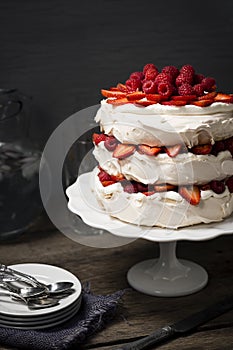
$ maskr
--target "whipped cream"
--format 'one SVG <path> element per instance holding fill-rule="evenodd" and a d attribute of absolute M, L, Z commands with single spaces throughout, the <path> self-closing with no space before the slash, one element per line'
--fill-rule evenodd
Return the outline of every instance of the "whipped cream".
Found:
<path fill-rule="evenodd" d="M 180 107 L 156 104 L 145 107 L 139 107 L 132 104 L 127 104 L 116 106 L 109 104 L 103 100 L 95 118 L 96 122 L 100 123 L 101 128 L 105 133 L 114 135 L 120 142 L 125 143 L 139 144 L 142 143 L 152 146 L 173 145 L 179 143 L 184 143 L 189 147 L 199 144 L 212 143 L 216 141 L 228 138 L 233 135 L 233 104 L 229 104 L 220 102 L 216 102 L 207 107 L 201 107 L 193 105 L 188 105 Z"/>
<path fill-rule="evenodd" d="M 157 226 L 171 228 L 177 228 L 202 223 L 207 223 L 220 221 L 231 214 L 233 210 L 233 196 L 226 187 L 225 192 L 219 195 L 211 191 L 201 191 L 201 200 L 198 206 L 191 205 L 176 192 L 171 191 L 160 193 L 156 193 L 150 196 L 146 196 L 141 193 L 134 193 L 130 194 L 125 192 L 119 182 L 106 187 L 103 187 L 97 175 L 99 169 L 93 170 L 94 184 L 94 190 L 100 203 L 108 214 L 123 221 L 139 225 L 152 226 Z"/>
<path fill-rule="evenodd" d="M 208 155 L 196 155 L 190 152 L 179 154 L 173 158 L 169 157 L 166 153 L 162 153 L 155 156 L 150 156 L 136 152 L 133 155 L 121 160 L 112 157 L 112 153 L 105 148 L 104 142 L 100 142 L 94 149 L 93 153 L 101 168 L 111 175 L 123 174 L 128 180 L 134 180 L 146 184 L 152 184 L 156 182 L 175 184 L 202 184 L 210 182 L 212 180 L 220 180 L 233 175 L 233 161 L 230 151 L 225 151 L 221 152 L 216 156 L 210 154 Z"/>

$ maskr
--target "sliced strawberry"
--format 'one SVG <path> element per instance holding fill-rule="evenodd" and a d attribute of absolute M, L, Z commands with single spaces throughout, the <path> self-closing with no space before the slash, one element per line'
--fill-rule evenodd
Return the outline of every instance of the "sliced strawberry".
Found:
<path fill-rule="evenodd" d="M 141 99 L 145 97 L 147 95 L 144 92 L 140 91 L 135 91 L 137 92 L 133 92 L 126 95 L 127 99 L 130 101 L 140 100 Z"/>
<path fill-rule="evenodd" d="M 217 93 L 217 94 L 214 99 L 215 102 L 233 103 L 233 97 L 228 94 L 221 93 Z"/>
<path fill-rule="evenodd" d="M 191 104 L 201 107 L 205 107 L 210 105 L 214 102 L 216 101 L 213 99 L 202 99 L 204 100 L 200 100 L 191 102 Z"/>
<path fill-rule="evenodd" d="M 179 101 L 185 101 L 187 102 L 196 100 L 197 96 L 196 98 L 196 95 L 185 95 L 181 96 L 179 95 L 175 95 L 171 97 L 172 100 Z"/>
<path fill-rule="evenodd" d="M 101 170 L 98 174 L 99 179 L 101 182 L 106 181 L 112 180 L 111 176 L 106 172 L 103 170 Z"/>
<path fill-rule="evenodd" d="M 156 193 L 155 191 L 147 191 L 145 192 L 141 192 L 146 196 L 150 196 Z"/>
<path fill-rule="evenodd" d="M 123 174 L 120 173 L 116 175 L 111 175 L 111 180 L 118 182 L 121 181 L 125 180 L 125 178 Z"/>
<path fill-rule="evenodd" d="M 121 98 L 126 96 L 126 94 L 125 93 L 118 90 L 118 91 L 113 90 L 109 90 L 101 89 L 101 92 L 103 96 L 108 98 L 109 97 L 114 97 Z"/>
<path fill-rule="evenodd" d="M 182 146 L 184 145 L 181 144 L 176 144 L 176 145 L 165 147 L 165 149 L 166 153 L 170 156 L 168 157 L 172 157 L 172 158 L 177 156 L 180 152 L 182 150 Z"/>
<path fill-rule="evenodd" d="M 113 136 L 107 136 L 105 142 L 104 140 L 104 145 L 106 149 L 110 151 L 114 151 L 118 143 L 118 140 Z"/>
<path fill-rule="evenodd" d="M 210 183 L 208 183 L 200 186 L 200 190 L 204 191 L 209 190 L 211 190 Z"/>
<path fill-rule="evenodd" d="M 121 91 L 116 87 L 110 87 L 110 89 L 108 90 L 113 91 Z"/>
<path fill-rule="evenodd" d="M 138 105 L 140 105 L 146 107 L 150 105 L 156 104 L 157 103 L 156 101 L 142 100 L 137 100 L 133 102 Z"/>
<path fill-rule="evenodd" d="M 162 184 L 154 185 L 154 188 L 156 192 L 162 192 L 173 191 L 177 189 L 177 186 L 171 184 L 167 184 L 166 183 Z"/>
<path fill-rule="evenodd" d="M 200 201 L 201 197 L 200 190 L 198 186 L 194 185 L 195 186 L 180 186 L 178 190 L 179 194 L 188 202 L 192 205 L 198 205 Z"/>
<path fill-rule="evenodd" d="M 138 145 L 137 149 L 140 154 L 145 154 L 151 156 L 157 155 L 162 149 L 161 147 L 151 147 L 147 145 L 141 144 L 139 145 Z"/>
<path fill-rule="evenodd" d="M 185 106 L 188 102 L 184 100 L 183 101 L 181 100 L 172 100 L 168 101 L 164 101 L 160 103 L 163 105 L 174 106 Z"/>
<path fill-rule="evenodd" d="M 113 156 L 114 158 L 123 159 L 130 156 L 131 155 L 135 152 L 136 148 L 137 147 L 133 145 L 123 144 L 118 144 L 116 148 L 113 153 Z"/>
<path fill-rule="evenodd" d="M 217 93 L 218 92 L 214 91 L 209 93 L 208 93 L 198 97 L 197 99 L 200 100 L 212 99 L 216 97 Z"/>
<path fill-rule="evenodd" d="M 212 149 L 212 145 L 210 144 L 206 144 L 202 145 L 198 145 L 191 148 L 191 152 L 197 155 L 205 155 L 210 154 Z"/>
<path fill-rule="evenodd" d="M 116 105 L 120 105 L 124 104 L 129 103 L 128 99 L 125 97 L 117 99 L 108 99 L 107 102 L 109 104 Z"/>
<path fill-rule="evenodd" d="M 146 96 L 147 100 L 152 101 L 160 102 L 160 101 L 164 100 L 163 96 L 159 94 L 146 94 Z"/>
<path fill-rule="evenodd" d="M 115 183 L 115 181 L 111 180 L 105 180 L 107 181 L 103 181 L 101 182 L 104 187 L 106 187 Z"/>
<path fill-rule="evenodd" d="M 101 134 L 95 133 L 93 133 L 92 138 L 93 143 L 96 145 L 98 145 L 101 141 L 105 141 L 107 137 L 108 136 L 102 133 Z"/>
<path fill-rule="evenodd" d="M 118 83 L 117 86 L 118 90 L 122 92 L 126 92 L 125 93 L 127 92 L 127 88 L 126 85 L 122 84 L 123 83 Z"/>

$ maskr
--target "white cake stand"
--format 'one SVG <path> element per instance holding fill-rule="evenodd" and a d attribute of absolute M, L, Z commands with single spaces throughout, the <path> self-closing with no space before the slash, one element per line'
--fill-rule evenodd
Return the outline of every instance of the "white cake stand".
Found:
<path fill-rule="evenodd" d="M 168 297 L 174 297 L 188 295 L 196 292 L 202 289 L 208 283 L 208 275 L 204 268 L 193 262 L 176 258 L 176 247 L 177 241 L 182 240 L 200 241 L 205 240 L 212 239 L 220 235 L 233 233 L 233 215 L 220 223 L 203 224 L 182 228 L 177 230 L 157 228 L 151 228 L 124 223 L 117 219 L 112 218 L 107 214 L 103 210 L 98 203 L 91 189 L 91 172 L 80 176 L 74 184 L 67 189 L 67 195 L 69 199 L 68 206 L 71 211 L 80 216 L 85 223 L 91 226 L 106 230 L 119 237 L 134 238 L 143 238 L 154 242 L 158 242 L 160 246 L 160 255 L 158 259 L 151 259 L 143 261 L 135 265 L 128 271 L 127 278 L 130 285 L 135 289 L 143 293 L 155 296 Z"/>

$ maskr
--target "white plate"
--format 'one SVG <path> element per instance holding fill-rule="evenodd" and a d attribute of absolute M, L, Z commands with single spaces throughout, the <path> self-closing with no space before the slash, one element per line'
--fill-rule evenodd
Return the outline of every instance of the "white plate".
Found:
<path fill-rule="evenodd" d="M 80 297 L 81 293 L 81 284 L 78 278 L 68 271 L 58 267 L 52 265 L 27 263 L 28 264 L 20 264 L 9 266 L 10 267 L 24 273 L 32 275 L 36 278 L 41 282 L 47 284 L 59 281 L 66 281 L 73 282 L 75 291 L 73 294 L 66 298 L 60 300 L 58 305 L 48 308 L 36 310 L 30 310 L 27 305 L 12 300 L 7 296 L 0 296 L 0 310 L 1 314 L 6 315 L 18 316 L 25 317 L 29 316 L 34 317 L 51 314 L 64 309 L 69 306 L 73 303 Z"/>
<path fill-rule="evenodd" d="M 100 205 L 97 201 L 95 195 L 91 189 L 92 173 L 81 174 L 73 185 L 68 188 L 66 192 L 69 199 L 68 208 L 74 213 L 80 216 L 85 223 L 91 226 L 106 230 L 118 236 L 130 238 L 143 238 L 151 241 L 162 242 L 167 242 L 181 240 L 199 241 L 204 240 L 211 239 L 223 234 L 233 234 L 233 215 L 221 222 L 217 222 L 208 224 L 200 224 L 175 230 L 155 227 L 150 228 L 145 226 L 138 226 L 120 221 L 120 220 L 111 217 L 106 213 L 105 213 Z M 85 192 L 85 198 L 83 195 Z"/>

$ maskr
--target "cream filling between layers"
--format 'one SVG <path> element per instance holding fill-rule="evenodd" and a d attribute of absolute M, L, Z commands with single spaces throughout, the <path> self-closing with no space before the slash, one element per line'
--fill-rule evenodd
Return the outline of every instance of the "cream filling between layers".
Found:
<path fill-rule="evenodd" d="M 120 142 L 125 143 L 139 144 L 142 143 L 153 146 L 170 145 L 184 142 L 189 147 L 199 144 L 212 143 L 215 141 L 230 138 L 233 134 L 233 104 L 229 104 L 216 102 L 207 107 L 200 107 L 192 105 L 188 105 L 180 107 L 174 106 L 166 106 L 159 104 L 152 105 L 145 107 L 139 107 L 132 104 L 127 104 L 116 106 L 109 104 L 103 100 L 95 118 L 95 122 L 100 123 L 101 128 L 105 133 L 114 135 Z"/>
<path fill-rule="evenodd" d="M 233 196 L 226 187 L 225 192 L 219 195 L 211 191 L 201 191 L 201 200 L 198 206 L 191 205 L 176 192 L 172 191 L 161 193 L 156 193 L 150 196 L 146 196 L 141 193 L 135 193 L 131 194 L 124 192 L 119 182 L 106 187 L 103 187 L 97 175 L 98 169 L 93 170 L 94 182 L 94 191 L 100 203 L 108 214 L 123 221 L 139 225 L 152 226 L 156 226 L 172 228 L 177 228 L 202 223 L 207 223 L 220 221 L 231 214 L 233 210 Z"/>
<path fill-rule="evenodd" d="M 122 160 L 112 157 L 112 153 L 105 148 L 104 142 L 100 142 L 94 149 L 93 153 L 101 168 L 111 175 L 123 174 L 128 180 L 134 180 L 146 184 L 152 184 L 156 182 L 175 184 L 202 184 L 210 182 L 212 180 L 220 180 L 233 175 L 233 160 L 230 152 L 226 151 L 220 152 L 217 156 L 211 155 L 196 155 L 189 152 L 187 153 L 180 154 L 173 158 L 169 157 L 166 153 L 162 153 L 155 156 L 150 156 L 136 152 L 132 155 Z"/>

